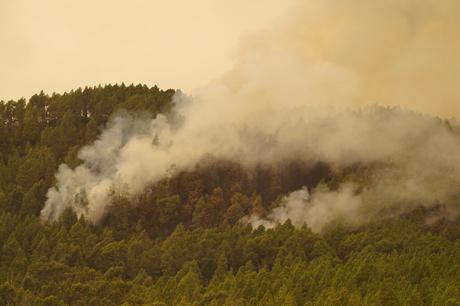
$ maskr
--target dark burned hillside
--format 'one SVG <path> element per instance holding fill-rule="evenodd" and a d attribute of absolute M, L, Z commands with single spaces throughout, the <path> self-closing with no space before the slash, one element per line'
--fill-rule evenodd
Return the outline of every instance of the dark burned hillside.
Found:
<path fill-rule="evenodd" d="M 295 227 L 288 221 L 272 229 L 252 228 L 239 220 L 253 213 L 263 217 L 279 205 L 285 195 L 306 186 L 310 191 L 319 185 L 326 185 L 332 190 L 338 189 L 342 181 L 358 181 L 362 189 L 375 178 L 373 169 L 384 169 L 389 165 L 356 163 L 344 168 L 320 162 L 288 160 L 274 164 L 260 164 L 247 168 L 237 163 L 208 156 L 190 170 L 182 170 L 149 186 L 139 194 L 129 196 L 115 186 L 111 189 L 110 206 L 103 218 L 95 225 L 67 209 L 56 222 L 42 222 L 39 216 L 45 202 L 48 189 L 55 184 L 54 175 L 59 165 L 64 162 L 74 169 L 80 162 L 77 155 L 81 147 L 94 141 L 111 116 L 121 110 L 133 112 L 166 113 L 172 108 L 173 90 L 161 91 L 158 87 L 111 85 L 103 87 L 79 89 L 67 94 L 37 95 L 27 100 L 0 102 L 0 305 L 455 305 L 460 304 L 460 222 L 452 217 L 451 203 L 438 203 L 425 208 L 417 206 L 409 212 L 389 214 L 393 217 L 350 227 L 337 223 L 318 235 L 307 226 Z M 456 133 L 457 128 L 439 120 L 439 124 Z"/>

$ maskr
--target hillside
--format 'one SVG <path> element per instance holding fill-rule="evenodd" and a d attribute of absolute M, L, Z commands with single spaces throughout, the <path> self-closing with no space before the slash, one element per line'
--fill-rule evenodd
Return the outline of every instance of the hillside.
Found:
<path fill-rule="evenodd" d="M 367 220 L 361 220 L 361 215 L 343 214 L 315 227 L 284 218 L 275 219 L 274 212 L 289 208 L 289 198 L 301 189 L 312 198 L 340 194 L 344 183 L 353 182 L 357 187 L 351 190 L 351 197 L 364 194 L 362 201 L 374 201 L 376 193 L 371 193 L 375 176 L 385 172 L 400 161 L 354 162 L 345 165 L 310 158 L 284 158 L 274 162 L 263 160 L 246 164 L 225 156 L 206 154 L 195 164 L 167 169 L 167 175 L 145 184 L 140 192 L 127 192 L 122 183 L 110 185 L 108 203 L 96 220 L 91 218 L 89 196 L 70 193 L 71 203 L 53 202 L 51 213 L 45 209 L 50 197 L 49 190 L 61 181 L 56 175 L 66 163 L 70 173 L 82 165 L 97 173 L 104 173 L 104 164 L 91 164 L 80 154 L 82 148 L 97 148 L 96 142 L 116 124 L 116 118 L 152 118 L 162 116 L 181 125 L 181 118 L 174 111 L 176 91 L 123 84 L 81 89 L 69 93 L 47 95 L 42 92 L 26 100 L 0 102 L 0 305 L 460 305 L 460 222 L 451 207 L 458 207 L 458 190 L 437 193 L 425 203 L 414 197 L 370 207 Z M 458 126 L 453 122 L 424 116 L 424 139 L 433 130 L 433 140 L 440 136 L 456 140 L 459 136 Z M 420 119 L 418 114 L 407 114 L 397 109 L 379 108 L 367 114 L 372 120 L 395 116 Z M 446 173 L 445 177 L 426 175 L 427 183 L 457 182 Z M 147 138 L 153 147 L 162 145 L 163 137 Z M 247 220 L 255 215 L 265 227 Z M 320 218 L 320 214 L 310 214 L 306 217 Z M 132 136 L 136 140 L 150 133 Z M 416 130 L 402 135 L 418 135 Z M 120 138 L 132 137 L 128 132 Z"/>

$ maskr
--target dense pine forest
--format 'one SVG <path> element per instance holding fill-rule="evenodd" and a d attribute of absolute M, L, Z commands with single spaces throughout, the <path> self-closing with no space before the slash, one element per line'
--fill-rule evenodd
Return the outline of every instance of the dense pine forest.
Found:
<path fill-rule="evenodd" d="M 278 205 L 284 195 L 303 186 L 311 189 L 321 183 L 333 186 L 344 176 L 364 176 L 367 170 L 359 165 L 343 170 L 339 175 L 326 163 L 308 163 L 292 160 L 275 165 L 259 165 L 249 170 L 235 162 L 206 157 L 192 171 L 184 171 L 155 183 L 133 198 L 113 190 L 109 209 L 100 222 L 92 223 L 68 208 L 56 222 L 44 222 L 40 217 L 48 190 L 55 182 L 55 174 L 60 164 L 65 163 L 73 168 L 81 163 L 78 157 L 79 149 L 95 140 L 112 116 L 121 112 L 153 116 L 170 112 L 176 91 L 122 84 L 74 90 L 69 93 L 47 95 L 42 92 L 26 100 L 0 102 L 0 305 L 292 305 L 460 305 L 460 221 L 433 217 L 444 207 L 418 208 L 404 214 L 355 227 L 336 225 L 316 234 L 307 226 L 297 228 L 289 221 L 272 229 L 255 228 L 240 221 L 243 217 L 253 214 L 262 216 Z M 458 132 L 447 121 L 439 122 Z"/>

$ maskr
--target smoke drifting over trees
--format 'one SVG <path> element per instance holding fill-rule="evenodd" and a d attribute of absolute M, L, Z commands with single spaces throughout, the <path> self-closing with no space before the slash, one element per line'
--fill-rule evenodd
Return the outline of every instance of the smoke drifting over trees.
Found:
<path fill-rule="evenodd" d="M 449 205 L 452 218 L 458 205 L 453 200 L 460 182 L 459 139 L 448 124 L 418 112 L 429 112 L 435 115 L 458 114 L 459 93 L 455 91 L 456 77 L 460 71 L 459 19 L 454 14 L 460 7 L 457 1 L 388 1 L 381 3 L 357 0 L 339 2 L 333 1 L 307 2 L 274 29 L 269 29 L 243 41 L 235 67 L 191 97 L 176 93 L 174 106 L 169 116 L 158 115 L 155 119 L 139 119 L 128 115 L 117 117 L 109 124 L 95 143 L 82 149 L 79 154 L 83 164 L 74 169 L 62 165 L 58 171 L 56 187 L 51 189 L 42 216 L 44 220 L 55 220 L 67 206 L 96 223 L 101 218 L 110 202 L 110 194 L 115 188 L 133 196 L 149 185 L 183 170 L 190 170 L 207 155 L 238 162 L 249 168 L 259 164 L 271 164 L 287 160 L 328 163 L 336 171 L 358 163 L 373 165 L 370 178 L 364 182 L 354 178 L 345 179 L 333 190 L 313 190 L 310 198 L 297 199 L 302 190 L 287 196 L 287 203 L 268 215 L 269 222 L 252 215 L 249 219 L 254 225 L 296 219 L 298 224 L 305 222 L 317 231 L 337 218 L 357 224 L 379 217 L 401 213 L 417 206 Z M 391 110 L 373 104 L 401 106 Z"/>
<path fill-rule="evenodd" d="M 8 305 L 386 305 L 460 305 L 460 128 L 460 110 L 456 79 L 459 74 L 459 1 L 410 0 L 404 1 L 326 0 L 304 2 L 283 21 L 242 41 L 233 69 L 191 95 L 175 90 L 161 90 L 156 86 L 118 84 L 78 89 L 62 94 L 36 94 L 28 100 L 0 101 L 0 305 Z"/>

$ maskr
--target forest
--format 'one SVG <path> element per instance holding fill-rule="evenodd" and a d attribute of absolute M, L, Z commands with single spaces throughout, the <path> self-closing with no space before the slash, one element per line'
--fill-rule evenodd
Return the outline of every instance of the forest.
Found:
<path fill-rule="evenodd" d="M 441 204 L 430 207 L 417 207 L 403 214 L 351 227 L 339 223 L 318 233 L 307 226 L 296 227 L 289 220 L 273 228 L 254 228 L 240 220 L 251 213 L 263 216 L 279 205 L 284 195 L 304 186 L 310 189 L 323 183 L 333 188 L 346 176 L 366 177 L 366 167 L 358 164 L 342 170 L 339 174 L 324 162 L 307 163 L 299 160 L 288 160 L 275 165 L 261 164 L 249 169 L 236 162 L 207 156 L 191 170 L 183 171 L 154 183 L 134 197 L 112 189 L 109 209 L 98 223 L 90 222 L 69 208 L 54 222 L 44 222 L 40 217 L 49 189 L 56 183 L 55 173 L 62 162 L 75 169 L 81 162 L 77 154 L 82 147 L 95 141 L 104 127 L 114 115 L 124 112 L 153 116 L 170 113 L 176 90 L 162 90 L 155 86 L 120 84 L 77 89 L 68 93 L 48 95 L 42 92 L 26 100 L 0 101 L 0 305 L 229 305 L 444 305 L 449 306 L 460 305 L 460 223 L 459 219 L 431 218 L 444 209 Z M 455 134 L 459 132 L 448 121 L 438 120 Z"/>

